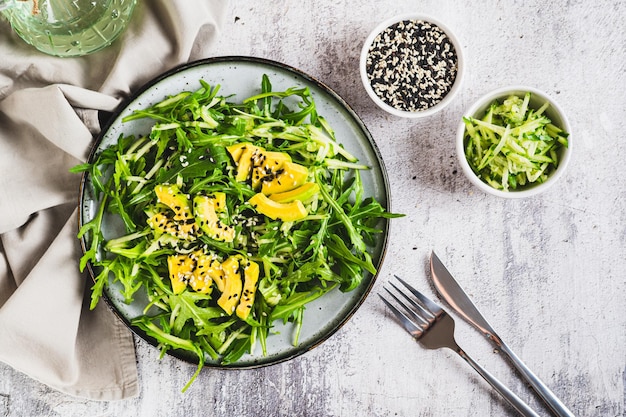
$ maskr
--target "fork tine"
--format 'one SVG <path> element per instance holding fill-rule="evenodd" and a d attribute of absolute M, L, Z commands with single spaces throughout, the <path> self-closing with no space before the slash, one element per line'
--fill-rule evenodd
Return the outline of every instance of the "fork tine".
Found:
<path fill-rule="evenodd" d="M 422 335 L 423 331 L 421 327 L 412 322 L 410 318 L 408 317 L 380 294 L 378 294 L 381 299 L 394 314 L 398 319 L 406 330 L 412 335 L 417 338 L 418 338 Z M 390 293 L 392 297 L 397 298 Z"/>
<path fill-rule="evenodd" d="M 405 281 L 398 276 L 394 275 L 396 279 L 404 285 L 415 297 L 419 299 L 426 309 L 430 311 L 433 316 L 437 316 L 441 314 L 443 310 L 439 305 L 432 301 L 424 295 L 410 285 Z"/>
<path fill-rule="evenodd" d="M 407 295 L 406 292 L 401 289 L 392 282 L 388 283 L 406 300 L 410 303 L 413 308 L 410 308 L 404 304 L 402 305 L 406 308 L 413 314 L 417 316 L 422 321 L 424 325 L 428 325 L 435 317 L 431 312 L 427 310 L 421 305 Z"/>
<path fill-rule="evenodd" d="M 416 311 L 399 298 L 392 292 L 388 288 L 384 288 L 391 297 L 404 309 L 407 314 L 406 315 L 410 319 L 416 324 L 423 329 L 429 326 L 429 322 L 428 313 L 425 313 L 423 309 L 412 300 L 403 293 L 392 283 L 390 283 L 401 295 L 413 305 L 414 305 L 420 310 Z"/>

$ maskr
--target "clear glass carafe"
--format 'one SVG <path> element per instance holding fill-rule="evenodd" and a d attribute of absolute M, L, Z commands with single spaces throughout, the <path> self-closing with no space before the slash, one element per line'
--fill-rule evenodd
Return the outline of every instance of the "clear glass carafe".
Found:
<path fill-rule="evenodd" d="M 56 56 L 67 57 L 85 55 L 99 50 L 111 44 L 127 26 L 137 0 L 0 0 L 0 9 L 18 35 L 25 41 L 44 53 Z"/>

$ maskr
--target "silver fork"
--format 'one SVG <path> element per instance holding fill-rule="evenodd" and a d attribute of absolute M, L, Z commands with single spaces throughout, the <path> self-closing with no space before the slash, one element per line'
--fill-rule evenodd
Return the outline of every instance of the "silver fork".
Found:
<path fill-rule="evenodd" d="M 383 301 L 398 319 L 406 330 L 425 347 L 429 349 L 435 349 L 446 347 L 455 351 L 522 415 L 529 417 L 539 417 L 539 415 L 514 393 L 464 352 L 455 341 L 454 334 L 454 320 L 439 306 L 396 275 L 395 277 L 414 297 L 408 295 L 392 282 L 388 283 L 394 288 L 396 293 L 385 287 L 386 291 L 400 307 L 397 307 L 380 294 L 379 295 Z"/>

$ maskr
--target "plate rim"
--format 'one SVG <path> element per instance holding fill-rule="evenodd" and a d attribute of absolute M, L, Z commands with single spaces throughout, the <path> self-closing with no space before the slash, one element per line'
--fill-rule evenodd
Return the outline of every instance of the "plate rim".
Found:
<path fill-rule="evenodd" d="M 92 143 L 86 162 L 92 161 L 106 135 L 124 110 L 144 93 L 162 81 L 188 69 L 218 63 L 255 63 L 277 68 L 294 74 L 315 85 L 347 111 L 367 139 L 380 169 L 386 204 L 385 211 L 391 211 L 391 195 L 387 170 L 379 148 L 369 130 L 359 115 L 341 96 L 325 83 L 297 68 L 281 62 L 261 57 L 237 55 L 227 55 L 200 59 L 177 65 L 151 79 L 132 92 L 108 115 L 108 119 Z M 268 356 L 268 360 L 259 359 L 246 364 L 236 361 L 227 365 L 205 361 L 204 367 L 214 369 L 254 369 L 274 365 L 288 361 L 304 354 L 321 345 L 340 330 L 354 315 L 360 308 L 368 297 L 377 279 L 386 256 L 389 242 L 390 219 L 384 219 L 383 235 L 380 248 L 380 257 L 376 265 L 377 273 L 373 274 L 368 285 L 362 289 L 362 294 L 339 321 L 327 331 L 323 332 L 312 342 L 305 346 L 297 345 L 291 351 L 273 356 Z M 158 348 L 158 342 L 142 330 L 133 325 L 117 308 L 110 299 L 107 293 L 103 291 L 102 298 L 109 309 L 134 334 L 155 348 Z M 83 205 L 88 172 L 84 172 L 81 177 L 78 199 L 78 230 L 84 223 L 84 214 Z M 184 362 L 197 365 L 198 361 L 194 361 L 177 349 L 168 349 L 166 354 Z M 91 282 L 95 282 L 96 273 L 90 261 L 86 265 Z M 86 236 L 81 236 L 80 243 L 82 255 L 88 250 Z"/>

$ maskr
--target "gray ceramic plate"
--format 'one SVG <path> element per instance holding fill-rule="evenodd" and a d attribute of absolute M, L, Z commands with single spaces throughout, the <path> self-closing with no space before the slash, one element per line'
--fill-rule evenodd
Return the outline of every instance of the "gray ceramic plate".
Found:
<path fill-rule="evenodd" d="M 143 119 L 122 123 L 121 119 L 135 110 L 145 108 L 184 90 L 192 91 L 199 88 L 198 80 L 202 78 L 211 85 L 220 84 L 220 95 L 235 95 L 234 101 L 259 93 L 263 74 L 267 74 L 275 91 L 281 91 L 291 87 L 309 87 L 316 102 L 318 113 L 326 118 L 335 131 L 337 140 L 363 163 L 372 168 L 362 173 L 363 182 L 367 195 L 375 197 L 384 207 L 389 207 L 389 191 L 385 169 L 379 152 L 364 124 L 349 106 L 327 86 L 298 70 L 279 63 L 262 59 L 245 57 L 221 57 L 194 62 L 174 69 L 150 82 L 123 104 L 103 130 L 93 148 L 90 161 L 104 149 L 116 143 L 120 135 L 147 135 L 153 123 L 149 119 Z M 366 273 L 360 286 L 350 293 L 331 292 L 307 306 L 298 346 L 293 346 L 291 326 L 275 323 L 275 329 L 278 333 L 270 336 L 267 341 L 268 356 L 263 356 L 259 349 L 251 354 L 244 355 L 238 362 L 226 367 L 245 368 L 267 365 L 287 360 L 308 351 L 328 338 L 352 316 L 368 294 L 376 277 Z M 125 304 L 117 285 L 113 283 L 105 291 L 105 299 L 116 314 L 138 335 L 154 345 L 155 341 L 130 324 L 131 319 L 140 315 L 147 301 L 138 297 L 129 305 Z M 99 204 L 93 193 L 90 177 L 86 175 L 81 186 L 80 197 L 80 225 L 90 221 L 96 212 Z M 387 243 L 388 221 L 383 221 L 381 225 L 383 232 L 370 252 L 375 266 L 380 269 Z M 114 217 L 106 217 L 102 232 L 109 238 L 124 234 L 123 227 Z M 172 355 L 189 362 L 197 363 L 197 357 L 186 352 L 171 351 Z M 207 367 L 225 367 L 207 357 Z M 87 265 L 93 278 L 99 272 L 91 266 Z M 89 246 L 89 240 L 83 240 L 83 249 Z"/>

